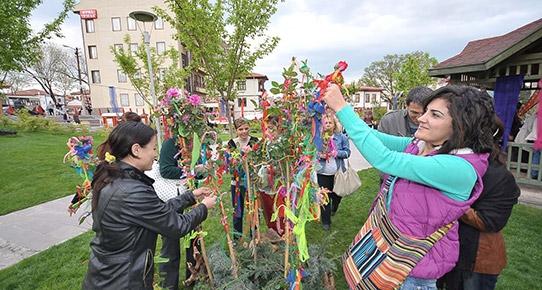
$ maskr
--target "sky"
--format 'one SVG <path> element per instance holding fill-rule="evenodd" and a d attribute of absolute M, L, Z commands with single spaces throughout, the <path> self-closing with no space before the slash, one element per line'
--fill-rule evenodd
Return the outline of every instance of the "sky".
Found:
<path fill-rule="evenodd" d="M 364 68 L 374 61 L 378 61 L 388 54 L 403 54 L 419 50 L 424 51 L 442 61 L 459 53 L 469 41 L 502 35 L 542 17 L 542 0 L 518 0 L 514 1 L 484 0 L 460 0 L 438 1 L 425 0 L 409 1 L 381 0 L 338 0 L 334 1 L 310 0 L 287 0 L 278 4 L 278 12 L 272 17 L 267 35 L 277 36 L 281 39 L 275 50 L 269 55 L 258 61 L 254 71 L 268 76 L 270 80 L 282 81 L 281 72 L 283 67 L 288 66 L 292 57 L 303 60 L 307 59 L 309 66 L 314 73 L 329 74 L 338 60 L 345 60 L 350 66 L 344 74 L 347 83 L 361 78 Z M 77 15 L 70 13 L 69 17 L 62 27 L 64 38 L 51 40 L 57 43 L 81 47 L 82 43 L 80 23 Z M 62 0 L 45 0 L 43 4 L 34 11 L 31 23 L 34 29 L 38 29 L 56 16 L 62 5 Z"/>

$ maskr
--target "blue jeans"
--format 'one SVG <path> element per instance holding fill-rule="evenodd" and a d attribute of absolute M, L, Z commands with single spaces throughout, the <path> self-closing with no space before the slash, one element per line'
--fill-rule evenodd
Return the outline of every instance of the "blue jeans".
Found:
<path fill-rule="evenodd" d="M 468 278 L 464 278 L 463 285 L 464 289 L 481 290 L 491 290 L 495 289 L 496 284 L 498 275 L 493 275 L 477 273 L 472 273 Z"/>
<path fill-rule="evenodd" d="M 424 279 L 408 276 L 401 286 L 400 290 L 437 290 L 436 283 L 436 279 Z"/>

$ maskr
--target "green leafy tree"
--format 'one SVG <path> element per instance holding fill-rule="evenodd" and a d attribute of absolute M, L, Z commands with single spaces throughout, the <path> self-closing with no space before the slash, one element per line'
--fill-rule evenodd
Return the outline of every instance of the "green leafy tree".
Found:
<path fill-rule="evenodd" d="M 401 67 L 405 57 L 404 55 L 390 54 L 392 55 L 387 55 L 381 60 L 373 62 L 366 68 L 360 82 L 363 85 L 383 88 L 383 96 L 388 103 L 392 103 L 393 96 L 398 92 L 397 87 L 396 73 Z"/>
<path fill-rule="evenodd" d="M 61 37 L 60 26 L 64 21 L 67 16 L 68 12 L 73 8 L 74 0 L 64 0 L 62 10 L 57 17 L 52 22 L 45 24 L 41 31 L 34 33 L 30 25 L 30 19 L 32 11 L 42 3 L 42 0 L 3 0 L 0 6 L 0 38 L 0 71 L 6 72 L 15 70 L 19 71 L 26 65 L 32 64 L 38 59 L 40 47 L 42 43 L 53 35 Z M 0 80 L 3 84 L 4 80 Z"/>
<path fill-rule="evenodd" d="M 429 86 L 436 83 L 436 79 L 432 78 L 428 75 L 428 69 L 437 64 L 438 62 L 436 58 L 430 56 L 427 52 L 416 51 L 414 52 L 400 55 L 394 54 L 387 55 L 381 60 L 373 62 L 365 69 L 362 77 L 359 81 L 360 84 L 371 86 L 379 87 L 383 88 L 383 97 L 387 102 L 392 103 L 395 95 L 403 92 L 403 96 L 399 101 L 401 102 L 408 91 L 417 86 Z"/>
<path fill-rule="evenodd" d="M 177 31 L 176 37 L 190 52 L 195 65 L 205 71 L 206 88 L 210 95 L 217 95 L 224 101 L 233 101 L 236 97 L 236 90 L 234 86 L 237 79 L 244 79 L 254 67 L 257 60 L 271 53 L 280 40 L 276 37 L 270 37 L 265 34 L 271 17 L 276 11 L 278 0 L 220 0 L 216 1 L 204 0 L 165 0 L 170 9 L 167 13 L 164 9 L 155 8 L 156 12 L 173 26 Z M 230 109 L 227 105 L 227 116 L 231 116 Z M 233 136 L 233 131 L 229 117 L 230 132 Z"/>
<path fill-rule="evenodd" d="M 158 99 L 161 99 L 165 94 L 168 88 L 173 87 L 183 88 L 190 71 L 190 67 L 181 67 L 180 63 L 179 52 L 174 48 L 170 47 L 162 54 L 158 54 L 155 48 L 151 47 L 151 62 L 154 74 L 155 93 Z M 145 47 L 142 42 L 134 53 L 129 50 L 111 48 L 114 57 L 120 68 L 126 75 L 136 90 L 142 97 L 146 103 L 153 107 L 152 98 L 150 94 L 150 73 L 149 75 L 147 56 Z M 124 38 L 125 47 L 129 47 L 131 40 L 128 35 Z"/>
<path fill-rule="evenodd" d="M 429 76 L 428 69 L 439 63 L 436 58 L 432 57 L 426 52 L 417 51 L 412 53 L 407 54 L 401 66 L 400 70 L 395 73 L 396 85 L 397 90 L 403 93 L 404 96 L 413 88 L 419 86 L 430 86 L 436 84 L 437 80 Z M 404 101 L 404 97 L 401 100 L 399 101 Z"/>

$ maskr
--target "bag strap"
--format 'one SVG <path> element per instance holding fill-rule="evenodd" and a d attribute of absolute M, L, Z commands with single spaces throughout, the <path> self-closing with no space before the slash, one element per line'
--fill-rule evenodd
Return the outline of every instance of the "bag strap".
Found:
<path fill-rule="evenodd" d="M 388 179 L 384 180 L 383 186 L 379 194 L 372 205 L 372 209 L 370 215 L 374 213 L 375 207 L 381 206 L 381 213 L 385 218 L 389 218 L 386 206 L 386 201 L 389 194 L 389 190 L 393 181 L 396 177 L 392 175 L 388 175 Z M 435 242 L 441 239 L 452 227 L 457 221 L 451 221 L 451 222 L 442 226 L 429 235 L 423 240 L 433 240 Z"/>

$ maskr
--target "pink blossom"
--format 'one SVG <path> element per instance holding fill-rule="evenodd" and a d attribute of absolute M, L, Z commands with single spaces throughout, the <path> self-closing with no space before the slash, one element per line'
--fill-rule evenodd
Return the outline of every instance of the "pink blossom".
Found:
<path fill-rule="evenodd" d="M 349 66 L 348 65 L 345 61 L 340 61 L 336 64 L 335 68 L 337 71 L 337 69 L 342 72 L 342 71 L 347 70 L 345 69 Z"/>
<path fill-rule="evenodd" d="M 174 87 L 175 88 L 169 88 L 167 91 L 166 96 L 170 98 L 171 100 L 171 98 L 175 98 L 179 96 L 180 94 L 180 93 L 179 89 Z"/>
<path fill-rule="evenodd" d="M 189 124 L 188 123 L 190 120 L 190 116 L 188 115 L 183 115 L 181 119 L 185 124 Z"/>
<path fill-rule="evenodd" d="M 200 96 L 196 94 L 194 94 L 189 96 L 188 96 L 187 100 L 191 105 L 196 106 L 200 105 L 202 100 Z"/>

